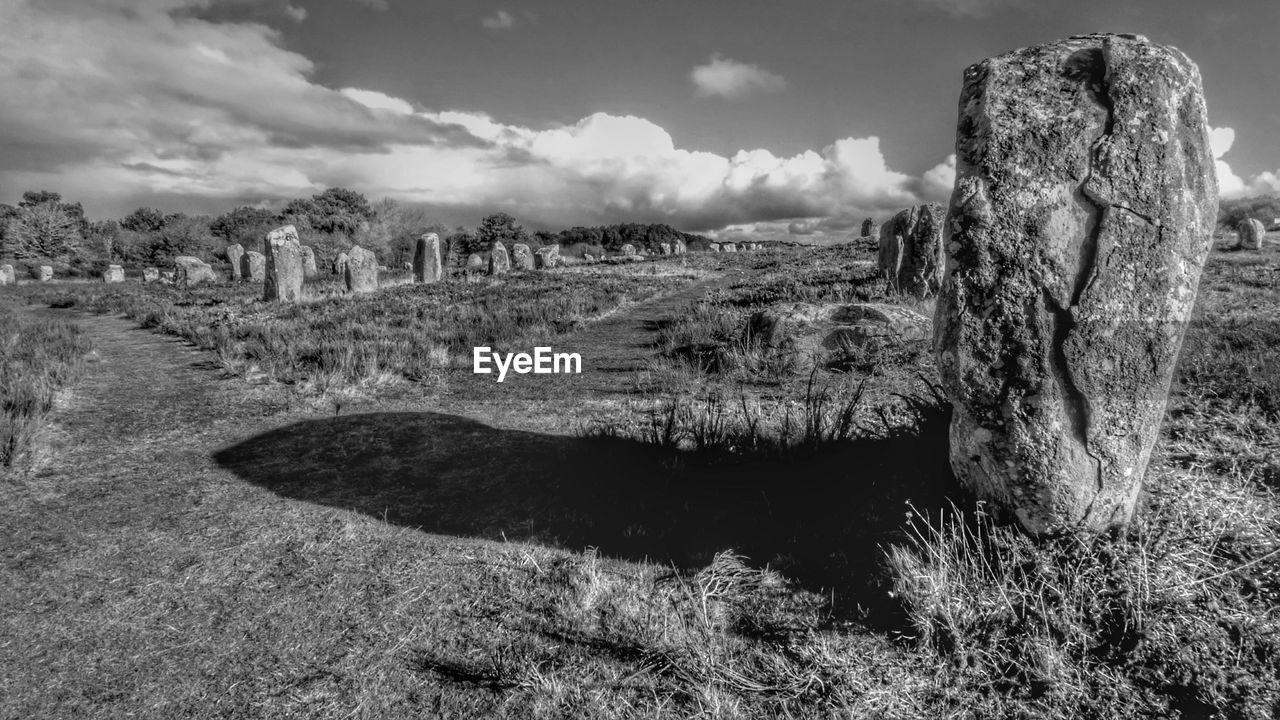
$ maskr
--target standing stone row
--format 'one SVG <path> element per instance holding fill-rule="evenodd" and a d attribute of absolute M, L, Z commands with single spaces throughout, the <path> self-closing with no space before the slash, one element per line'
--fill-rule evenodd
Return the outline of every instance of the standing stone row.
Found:
<path fill-rule="evenodd" d="M 951 466 L 962 483 L 1037 536 L 1064 530 L 1100 531 L 1130 521 L 1165 408 L 1169 387 L 1217 218 L 1218 190 L 1199 69 L 1181 52 L 1133 35 L 1087 35 L 1012 52 L 967 68 L 959 108 L 956 179 L 949 215 L 948 269 L 935 312 L 935 347 L 943 388 L 954 406 L 950 435 Z"/>

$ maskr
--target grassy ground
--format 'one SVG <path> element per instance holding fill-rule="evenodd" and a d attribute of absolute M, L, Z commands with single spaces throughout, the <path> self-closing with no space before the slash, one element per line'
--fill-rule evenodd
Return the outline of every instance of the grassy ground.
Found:
<path fill-rule="evenodd" d="M 708 372 L 659 356 L 677 331 L 729 340 L 747 312 L 769 301 L 884 300 L 856 255 L 839 248 L 690 258 L 688 266 L 576 268 L 555 278 L 579 297 L 610 282 L 685 289 L 634 304 L 556 306 L 555 287 L 510 283 L 505 290 L 535 308 L 525 329 L 581 311 L 555 341 L 603 350 L 591 377 L 542 379 L 502 388 L 446 370 L 459 393 L 386 395 L 322 413 L 294 400 L 297 388 L 224 371 L 230 364 L 108 316 L 83 326 L 101 356 L 57 420 L 73 442 L 37 474 L 7 488 L 0 512 L 5 642 L 0 642 L 0 715 L 18 717 L 975 717 L 1275 717 L 1280 709 L 1280 592 L 1276 348 L 1280 257 L 1255 253 L 1216 253 L 1207 271 L 1138 523 L 1115 537 L 1036 544 L 990 523 L 956 487 L 945 462 L 948 408 L 930 392 L 931 359 L 888 356 L 840 373 L 795 367 L 743 374 Z M 483 287 L 391 289 L 373 308 L 326 299 L 256 322 L 305 331 L 341 317 L 336 336 L 373 345 L 401 321 L 420 352 L 446 331 L 428 323 L 441 306 L 476 319 L 493 297 Z M 170 298 L 175 317 L 233 307 L 233 328 L 244 328 L 254 301 Z"/>

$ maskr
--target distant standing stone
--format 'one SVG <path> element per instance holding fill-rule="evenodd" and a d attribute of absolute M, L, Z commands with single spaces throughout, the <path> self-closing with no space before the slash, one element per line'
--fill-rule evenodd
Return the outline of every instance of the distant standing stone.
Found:
<path fill-rule="evenodd" d="M 721 243 L 720 248 L 721 252 L 737 252 L 738 249 L 735 243 L 728 242 L 726 243 Z"/>
<path fill-rule="evenodd" d="M 43 265 L 33 269 L 33 277 L 40 282 L 47 282 L 52 281 L 54 275 L 52 266 Z"/>
<path fill-rule="evenodd" d="M 528 245 L 517 243 L 512 246 L 512 263 L 514 268 L 521 271 L 534 269 L 534 262 L 532 253 Z"/>
<path fill-rule="evenodd" d="M 624 244 L 621 249 L 622 254 L 628 257 L 636 255 L 637 253 L 635 246 L 631 244 Z"/>
<path fill-rule="evenodd" d="M 534 259 L 535 269 L 547 269 L 556 267 L 561 263 L 560 248 L 558 244 L 549 245 L 541 247 L 534 251 Z"/>
<path fill-rule="evenodd" d="M 935 311 L 935 347 L 942 385 L 953 406 L 950 459 L 958 480 L 1036 536 L 1063 529 L 1095 532 L 1130 522 L 1164 412 L 1169 387 L 1217 219 L 1218 189 L 1200 73 L 1183 52 L 1131 35 L 1089 35 L 1018 50 L 966 69 L 957 130 L 957 175 L 949 216 L 948 269 Z"/>
<path fill-rule="evenodd" d="M 14 269 L 11 264 L 0 265 L 0 286 L 7 285 L 12 285 L 16 284 L 16 277 Z"/>
<path fill-rule="evenodd" d="M 345 277 L 346 267 L 348 260 L 348 255 L 345 253 L 339 253 L 335 258 L 333 262 L 333 273 Z"/>
<path fill-rule="evenodd" d="M 411 266 L 414 282 L 423 283 L 435 283 L 443 279 L 443 272 L 441 256 L 440 237 L 435 233 L 427 233 L 416 240 L 414 258 Z"/>
<path fill-rule="evenodd" d="M 304 276 L 304 265 L 303 254 L 295 226 L 287 225 L 269 232 L 264 243 L 265 257 L 264 300 L 271 302 L 296 302 L 301 299 Z"/>
<path fill-rule="evenodd" d="M 108 283 L 118 283 L 123 282 L 125 278 L 122 266 L 113 264 L 109 266 L 103 274 L 103 282 Z"/>
<path fill-rule="evenodd" d="M 1266 234 L 1265 226 L 1258 220 L 1251 218 L 1246 218 L 1237 225 L 1238 247 L 1242 249 L 1253 250 L 1260 250 L 1262 247 L 1262 241 Z"/>
<path fill-rule="evenodd" d="M 142 271 L 142 275 L 144 283 L 148 283 L 158 281 L 160 278 L 160 272 L 158 268 L 152 267 L 145 267 Z"/>
<path fill-rule="evenodd" d="M 375 253 L 356 245 L 349 249 L 346 254 L 346 261 L 344 265 L 344 277 L 347 290 L 353 293 L 366 293 L 375 291 L 379 288 L 378 269 L 378 264 Z"/>
<path fill-rule="evenodd" d="M 310 246 L 302 245 L 300 247 L 302 257 L 303 273 L 304 277 L 308 279 L 315 277 L 318 273 L 317 265 L 314 251 Z"/>
<path fill-rule="evenodd" d="M 676 239 L 673 245 L 673 254 L 677 255 L 681 255 L 687 253 L 687 246 L 683 239 Z"/>
<path fill-rule="evenodd" d="M 943 246 L 943 232 L 947 210 L 935 202 L 909 208 L 894 215 L 881 229 L 879 258 L 882 271 L 893 290 L 921 298 L 935 296 L 940 288 L 945 268 L 945 252 Z"/>
<path fill-rule="evenodd" d="M 721 248 L 721 244 L 712 242 L 714 243 L 709 243 L 709 250 L 712 252 L 720 252 Z"/>
<path fill-rule="evenodd" d="M 225 250 L 225 254 L 232 268 L 232 280 L 242 280 L 242 260 L 245 253 L 243 246 L 239 244 L 228 245 Z"/>
<path fill-rule="evenodd" d="M 486 267 L 485 259 L 479 253 L 473 253 L 468 256 L 466 264 L 466 270 L 469 272 L 482 272 Z"/>
<path fill-rule="evenodd" d="M 668 256 L 672 254 L 672 249 L 671 244 L 667 243 L 660 243 L 659 248 L 660 254 L 664 256 Z"/>
<path fill-rule="evenodd" d="M 500 242 L 494 242 L 491 248 L 488 266 L 488 274 L 492 276 L 506 274 L 510 269 L 510 260 L 508 252 L 505 246 Z"/>
<path fill-rule="evenodd" d="M 266 262 L 266 256 L 256 251 L 246 251 L 241 259 L 241 279 L 247 282 L 262 282 L 265 276 Z"/>
<path fill-rule="evenodd" d="M 173 281 L 177 286 L 190 287 L 198 284 L 217 281 L 217 277 L 210 266 L 197 258 L 192 256 L 179 256 L 174 259 L 175 267 Z"/>
<path fill-rule="evenodd" d="M 870 237 L 874 235 L 877 229 L 875 221 L 869 217 L 862 222 L 861 229 L 861 237 Z"/>

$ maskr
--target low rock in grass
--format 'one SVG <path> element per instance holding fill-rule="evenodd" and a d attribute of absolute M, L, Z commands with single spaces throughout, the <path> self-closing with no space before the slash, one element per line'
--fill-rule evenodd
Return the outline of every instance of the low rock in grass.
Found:
<path fill-rule="evenodd" d="M 829 362 L 853 352 L 875 351 L 889 347 L 929 341 L 933 324 L 930 319 L 910 309 L 879 303 L 853 304 L 814 304 L 798 303 L 757 312 L 750 317 L 742 337 L 744 347 L 760 351 L 793 354 Z"/>

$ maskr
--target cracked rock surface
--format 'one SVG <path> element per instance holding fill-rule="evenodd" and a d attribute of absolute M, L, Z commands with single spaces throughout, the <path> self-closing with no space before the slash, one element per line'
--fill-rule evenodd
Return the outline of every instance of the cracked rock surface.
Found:
<path fill-rule="evenodd" d="M 1130 520 L 1159 426 L 1217 214 L 1217 186 L 1199 70 L 1182 52 L 1133 35 L 1087 35 L 1019 50 L 971 66 L 965 71 L 957 133 L 957 177 L 947 221 L 945 276 L 935 315 L 935 346 L 943 387 L 955 407 L 951 430 L 951 464 L 963 484 L 1011 515 L 1033 535 L 1068 529 L 1099 531 Z"/>
<path fill-rule="evenodd" d="M 936 296 L 943 277 L 945 258 L 942 240 L 946 209 L 938 203 L 927 203 L 911 207 L 896 214 L 881 227 L 878 257 L 878 266 L 895 291 L 922 298 Z"/>

